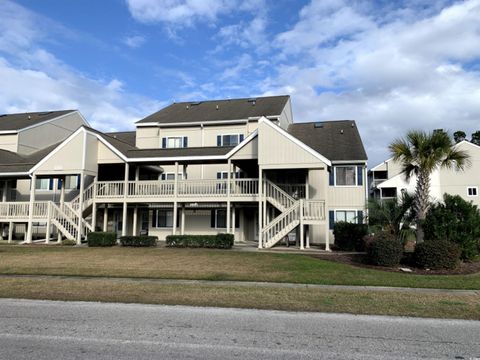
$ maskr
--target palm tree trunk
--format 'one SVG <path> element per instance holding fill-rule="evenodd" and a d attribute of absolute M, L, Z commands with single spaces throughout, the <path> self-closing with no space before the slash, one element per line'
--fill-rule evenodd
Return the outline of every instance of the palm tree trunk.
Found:
<path fill-rule="evenodd" d="M 416 242 L 421 244 L 424 240 L 424 235 L 423 224 L 426 218 L 427 213 L 430 203 L 429 197 L 430 191 L 430 177 L 428 172 L 424 170 L 419 171 L 416 185 L 415 198 L 415 207 L 417 224 L 416 233 Z"/>

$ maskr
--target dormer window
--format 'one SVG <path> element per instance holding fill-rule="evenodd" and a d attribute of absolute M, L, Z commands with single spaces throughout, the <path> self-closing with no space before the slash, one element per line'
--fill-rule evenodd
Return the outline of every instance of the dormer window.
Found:
<path fill-rule="evenodd" d="M 218 135 L 217 138 L 217 146 L 235 146 L 237 145 L 244 140 L 244 135 L 242 134 L 226 134 L 224 135 Z"/>
<path fill-rule="evenodd" d="M 162 138 L 162 148 L 184 148 L 188 147 L 188 137 L 184 136 L 174 136 L 170 137 L 166 137 Z"/>

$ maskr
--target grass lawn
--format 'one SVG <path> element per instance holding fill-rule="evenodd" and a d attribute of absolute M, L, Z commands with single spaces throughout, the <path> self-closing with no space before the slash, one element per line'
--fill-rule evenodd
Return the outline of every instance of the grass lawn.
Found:
<path fill-rule="evenodd" d="M 441 294 L 416 294 L 397 292 L 339 291 L 305 288 L 245 287 L 241 286 L 197 284 L 193 285 L 169 285 L 146 281 L 90 279 L 50 279 L 4 278 L 0 281 L 0 297 L 15 298 L 62 300 L 75 300 L 115 302 L 205 306 L 268 309 L 298 311 L 340 312 L 362 314 L 393 315 L 469 319 L 480 320 L 480 298 L 475 295 Z"/>
<path fill-rule="evenodd" d="M 316 259 L 305 255 L 230 251 L 226 250 L 149 248 L 101 248 L 42 246 L 0 246 L 0 274 L 66 275 L 81 276 L 132 277 L 183 279 L 256 281 L 319 284 L 413 287 L 455 289 L 480 289 L 480 273 L 469 275 L 420 275 L 390 272 L 361 268 L 345 264 Z"/>

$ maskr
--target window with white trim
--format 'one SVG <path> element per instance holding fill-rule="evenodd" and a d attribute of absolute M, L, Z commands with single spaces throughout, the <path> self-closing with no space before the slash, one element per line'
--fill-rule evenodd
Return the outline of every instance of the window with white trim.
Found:
<path fill-rule="evenodd" d="M 355 166 L 336 166 L 335 169 L 335 185 L 338 186 L 353 186 L 357 185 L 356 177 L 357 167 Z"/>
<path fill-rule="evenodd" d="M 44 178 L 42 179 L 36 179 L 35 188 L 36 190 L 45 191 L 52 190 L 53 186 L 52 187 L 53 179 Z"/>
<path fill-rule="evenodd" d="M 217 179 L 227 179 L 228 177 L 228 172 L 226 171 L 220 171 L 222 172 L 217 172 Z M 243 173 L 242 171 L 238 171 L 234 173 L 234 172 L 231 173 L 231 177 L 232 179 L 234 178 L 238 179 L 243 177 Z"/>
<path fill-rule="evenodd" d="M 478 187 L 468 187 L 467 190 L 467 196 L 471 197 L 475 197 L 478 196 Z"/>
<path fill-rule="evenodd" d="M 188 137 L 184 136 L 173 136 L 169 137 L 166 137 L 162 138 L 162 148 L 184 148 L 188 147 Z"/>
<path fill-rule="evenodd" d="M 357 217 L 357 211 L 355 210 L 337 210 L 335 214 L 335 221 L 338 222 L 344 221 L 342 222 L 356 223 Z"/>
<path fill-rule="evenodd" d="M 172 228 L 173 226 L 173 210 L 167 210 L 159 209 L 157 210 L 153 210 L 152 223 L 152 227 L 155 228 Z"/>
<path fill-rule="evenodd" d="M 235 146 L 239 144 L 240 142 L 244 140 L 244 135 L 242 134 L 227 134 L 223 135 L 218 135 L 217 138 L 217 146 Z"/>
<path fill-rule="evenodd" d="M 219 209 L 215 210 L 215 228 L 218 229 L 222 229 L 226 228 L 226 221 L 227 217 L 226 210 L 224 209 Z"/>
<path fill-rule="evenodd" d="M 162 173 L 161 176 L 161 180 L 175 180 L 175 173 L 171 172 L 166 172 L 168 173 Z M 178 179 L 181 180 L 183 179 L 183 173 L 178 173 Z"/>
<path fill-rule="evenodd" d="M 79 184 L 79 176 L 74 175 L 72 176 L 66 176 L 65 181 L 65 189 L 69 190 L 76 189 L 78 188 Z"/>

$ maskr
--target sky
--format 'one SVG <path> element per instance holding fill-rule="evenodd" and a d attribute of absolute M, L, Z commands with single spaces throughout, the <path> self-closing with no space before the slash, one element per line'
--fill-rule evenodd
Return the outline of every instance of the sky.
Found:
<path fill-rule="evenodd" d="M 429 131 L 439 128 L 451 131 L 463 130 L 468 134 L 480 129 L 480 0 L 460 1 L 388 0 L 370 1 L 314 0 L 310 1 L 276 0 L 92 0 L 75 1 L 54 0 L 0 0 L 0 113 L 7 113 L 64 109 L 79 109 L 93 127 L 103 131 L 134 130 L 134 122 L 173 102 L 289 94 L 291 98 L 295 122 L 347 119 L 356 120 L 369 157 L 370 168 L 389 157 L 388 144 L 409 130 L 418 129 Z"/>

